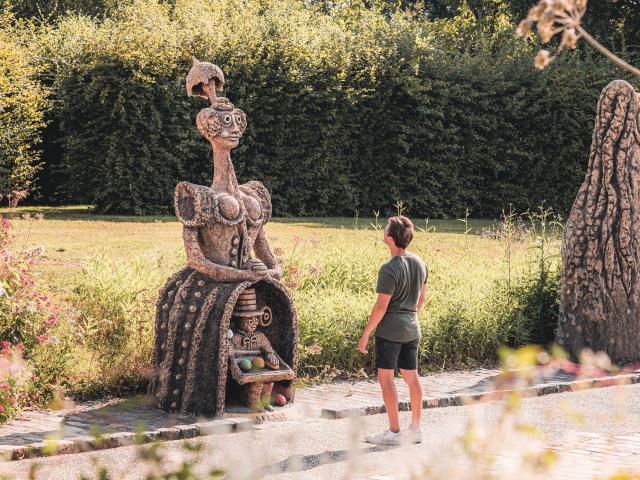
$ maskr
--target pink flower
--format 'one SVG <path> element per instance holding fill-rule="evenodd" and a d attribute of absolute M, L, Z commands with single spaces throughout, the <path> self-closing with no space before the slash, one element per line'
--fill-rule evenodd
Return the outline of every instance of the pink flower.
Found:
<path fill-rule="evenodd" d="M 4 391 L 6 391 L 10 390 L 11 386 L 7 383 L 1 383 L 0 385 L 0 389 Z"/>
<path fill-rule="evenodd" d="M 24 350 L 24 346 L 23 343 L 19 343 L 17 344 L 16 344 L 15 348 L 21 351 Z"/>
<path fill-rule="evenodd" d="M 53 314 L 45 321 L 45 325 L 47 326 L 51 326 L 56 325 L 57 321 L 57 316 L 54 314 Z"/>
<path fill-rule="evenodd" d="M 0 350 L 0 355 L 9 355 L 11 354 L 10 350 L 9 350 L 5 348 Z"/>
<path fill-rule="evenodd" d="M 38 343 L 43 343 L 47 341 L 49 337 L 50 336 L 46 333 L 43 334 L 38 336 L 37 335 L 36 339 Z"/>
<path fill-rule="evenodd" d="M 7 348 L 11 346 L 11 343 L 7 341 L 0 341 L 0 347 L 5 348 Z"/>
<path fill-rule="evenodd" d="M 0 405 L 0 414 L 4 413 L 5 409 L 3 405 Z"/>
<path fill-rule="evenodd" d="M 37 378 L 35 374 L 32 374 L 31 378 L 33 382 L 34 380 L 35 382 L 36 378 Z"/>

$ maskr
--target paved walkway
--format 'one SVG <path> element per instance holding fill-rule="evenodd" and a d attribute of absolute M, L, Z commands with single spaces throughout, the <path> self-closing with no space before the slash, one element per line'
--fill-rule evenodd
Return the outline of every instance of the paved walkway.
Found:
<path fill-rule="evenodd" d="M 58 411 L 25 411 L 21 418 L 0 426 L 0 448 L 17 459 L 25 455 L 25 450 L 41 448 L 46 439 L 69 440 L 68 445 L 79 438 L 86 439 L 101 434 L 107 437 L 113 433 L 123 442 L 132 442 L 134 432 L 145 432 L 148 439 L 167 439 L 182 438 L 217 432 L 241 431 L 249 427 L 237 425 L 257 422 L 291 420 L 302 418 L 340 418 L 348 416 L 380 413 L 384 411 L 378 385 L 373 381 L 364 380 L 356 382 L 338 382 L 297 389 L 295 405 L 285 407 L 268 414 L 247 416 L 237 411 L 225 414 L 225 419 L 212 422 L 202 418 L 169 414 L 152 407 L 143 396 L 129 399 L 89 402 L 73 405 Z M 488 395 L 498 390 L 522 389 L 519 385 L 502 384 L 496 388 L 495 381 L 500 372 L 496 370 L 480 369 L 479 370 L 441 373 L 420 377 L 425 397 L 422 405 L 426 408 L 464 404 L 467 399 Z M 575 377 L 570 373 L 558 372 L 548 378 L 543 378 L 526 385 L 532 396 L 576 389 Z M 401 379 L 397 379 L 400 407 L 404 410 L 408 409 L 408 390 Z M 640 374 L 626 374 L 625 380 L 629 383 L 640 383 Z M 121 446 L 116 440 L 108 446 Z M 22 453 L 16 453 L 16 448 L 23 448 Z M 88 448 L 106 448 L 93 445 Z M 591 383 L 590 379 L 582 382 Z"/>

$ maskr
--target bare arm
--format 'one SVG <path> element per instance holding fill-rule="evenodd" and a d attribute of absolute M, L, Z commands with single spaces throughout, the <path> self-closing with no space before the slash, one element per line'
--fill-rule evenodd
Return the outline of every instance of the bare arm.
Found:
<path fill-rule="evenodd" d="M 423 308 L 426 296 L 427 285 L 425 282 L 422 287 L 417 306 L 417 311 L 420 312 Z"/>
<path fill-rule="evenodd" d="M 370 318 L 366 326 L 358 343 L 358 349 L 363 353 L 367 353 L 366 346 L 370 336 L 383 318 L 391 298 L 391 295 L 379 293 L 371 313 Z"/>
<path fill-rule="evenodd" d="M 263 229 L 260 229 L 254 243 L 254 251 L 258 259 L 259 259 L 267 266 L 269 275 L 276 278 L 280 278 L 282 274 L 282 270 L 274 256 L 267 241 L 265 233 Z"/>
<path fill-rule="evenodd" d="M 197 233 L 197 229 L 190 227 L 183 227 L 183 238 L 187 259 L 188 266 L 217 282 L 258 281 L 266 277 L 266 272 L 253 271 L 247 270 L 239 270 L 235 268 L 219 265 L 205 258 L 198 242 Z"/>

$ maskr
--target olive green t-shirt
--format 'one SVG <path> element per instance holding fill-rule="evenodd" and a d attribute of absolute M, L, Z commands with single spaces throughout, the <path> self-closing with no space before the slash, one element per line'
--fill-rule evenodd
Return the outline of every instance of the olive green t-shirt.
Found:
<path fill-rule="evenodd" d="M 422 287 L 427 282 L 428 274 L 427 265 L 415 254 L 407 252 L 405 254 L 393 257 L 380 268 L 375 292 L 392 295 L 383 319 L 377 326 L 375 335 L 387 340 L 397 342 L 409 342 L 419 338 L 421 334 L 417 316 L 417 305 Z"/>

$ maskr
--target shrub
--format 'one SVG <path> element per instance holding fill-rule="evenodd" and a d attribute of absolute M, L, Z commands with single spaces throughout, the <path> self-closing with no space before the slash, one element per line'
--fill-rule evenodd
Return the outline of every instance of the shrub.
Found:
<path fill-rule="evenodd" d="M 57 309 L 48 296 L 42 292 L 34 270 L 43 251 L 41 248 L 18 250 L 11 248 L 10 221 L 0 216 L 0 408 L 0 420 L 4 420 L 17 413 L 20 405 L 37 404 L 45 404 L 54 399 L 69 360 L 70 348 L 68 338 L 64 335 L 59 335 L 63 328 L 58 324 Z M 17 372 L 14 364 L 20 366 Z M 26 363 L 21 363 L 22 357 Z"/>
<path fill-rule="evenodd" d="M 432 21 L 411 12 L 364 8 L 355 1 L 323 10 L 313 3 L 295 1 L 185 1 L 172 5 L 154 0 L 124 2 L 102 21 L 68 15 L 41 35 L 39 44 L 57 104 L 46 137 L 48 170 L 42 184 L 48 199 L 91 202 L 99 212 L 141 214 L 170 211 L 173 188 L 180 179 L 205 183 L 211 180 L 210 148 L 193 127 L 196 113 L 206 102 L 187 98 L 183 86 L 191 55 L 218 63 L 225 72 L 230 99 L 247 113 L 249 125 L 233 159 L 240 181 L 259 179 L 271 190 L 275 215 L 352 215 L 355 211 L 369 212 L 404 198 L 409 215 L 436 217 L 460 215 L 468 208 L 473 216 L 498 216 L 503 205 L 512 204 L 521 211 L 544 202 L 559 212 L 568 209 L 584 171 L 598 94 L 617 72 L 602 59 L 587 54 L 563 56 L 546 72 L 533 70 L 534 47 L 513 39 L 514 23 L 503 14 L 478 22 L 464 6 L 453 19 Z"/>

